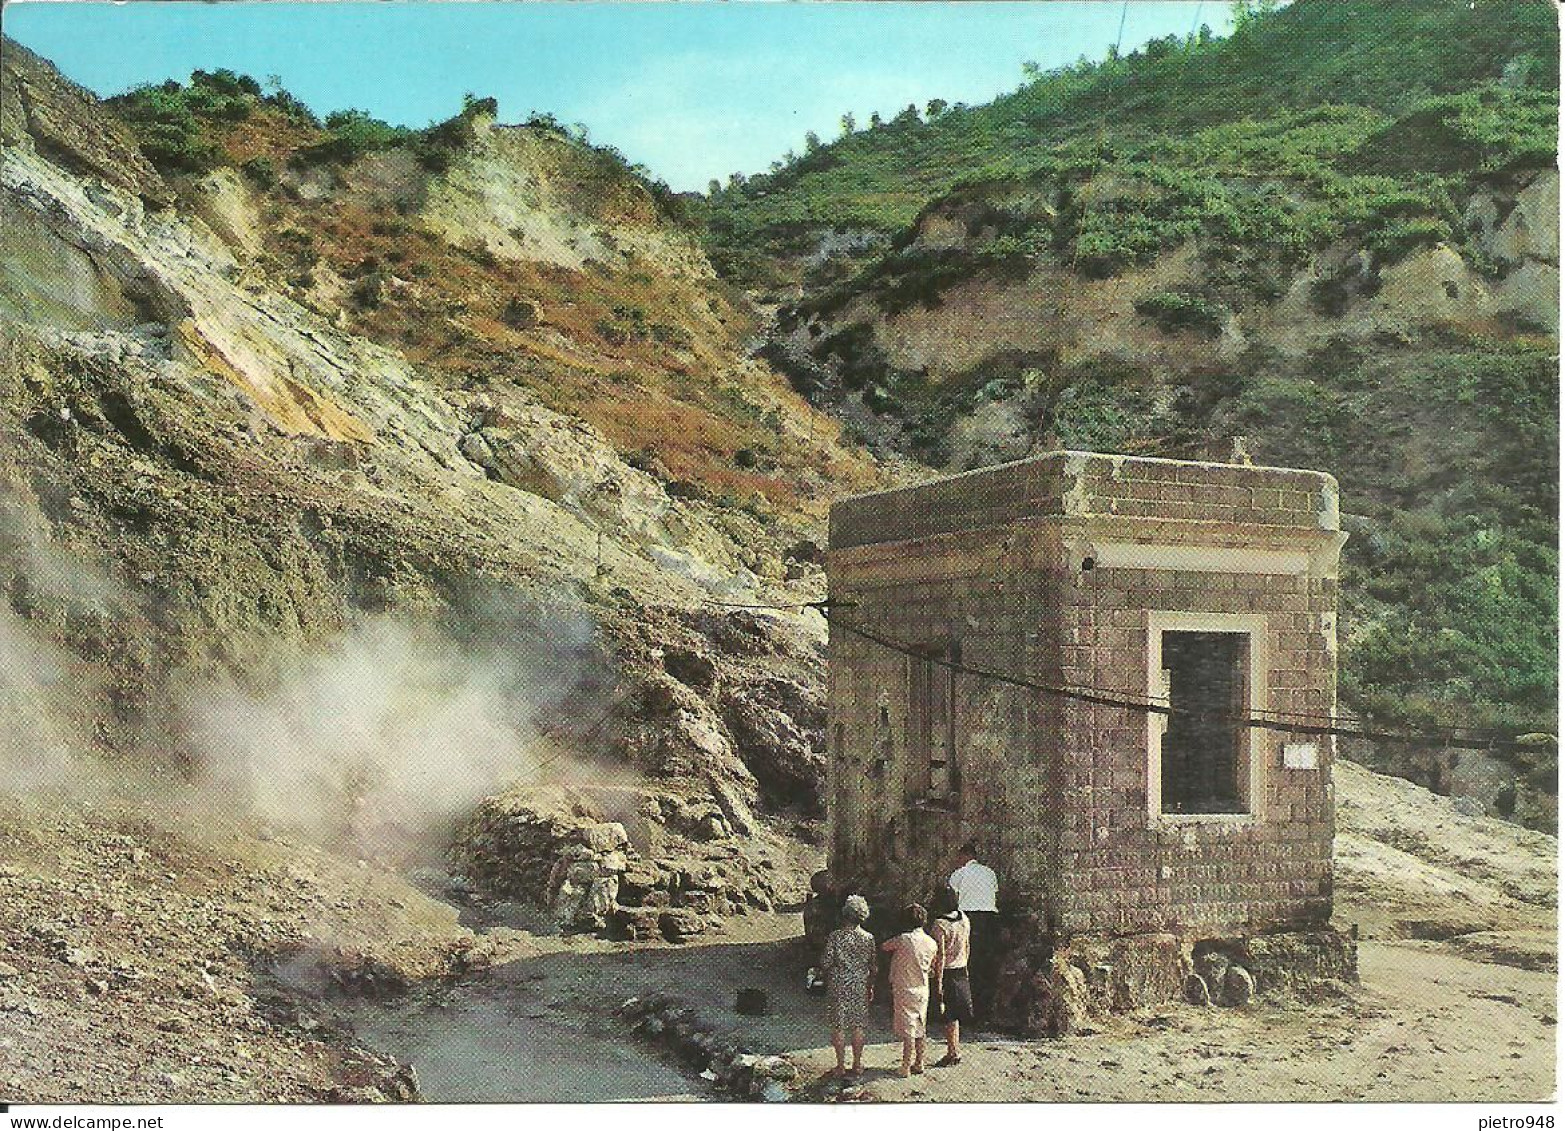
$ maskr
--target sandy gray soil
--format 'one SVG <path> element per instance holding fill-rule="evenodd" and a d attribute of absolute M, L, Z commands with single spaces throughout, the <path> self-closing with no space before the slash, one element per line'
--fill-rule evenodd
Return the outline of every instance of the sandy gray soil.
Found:
<path fill-rule="evenodd" d="M 1233 1010 L 1175 1005 L 1111 1021 L 1091 1035 L 1061 1040 L 1017 1041 L 986 1034 L 968 1042 L 963 1065 L 904 1081 L 893 1074 L 897 1056 L 883 1011 L 877 1015 L 860 1098 L 882 1100 L 1043 1101 L 1414 1101 L 1545 1100 L 1554 1094 L 1555 991 L 1553 974 L 1473 961 L 1434 943 L 1366 941 L 1361 948 L 1362 988 L 1319 1003 Z M 355 1011 L 359 1039 L 413 1064 L 429 1100 L 618 1098 L 655 1099 L 704 1094 L 698 1080 L 681 1086 L 672 1067 L 664 1077 L 628 1054 L 627 1040 L 608 1018 L 616 1003 L 633 995 L 659 991 L 686 999 L 701 1017 L 758 1051 L 784 1053 L 802 1069 L 799 1098 L 842 1099 L 842 1088 L 825 1077 L 832 1063 L 822 999 L 805 993 L 792 961 L 797 918 L 780 916 L 746 922 L 732 937 L 689 947 L 523 957 L 425 1004 Z M 766 989 L 772 1010 L 765 1018 L 746 1018 L 732 1011 L 734 990 L 742 984 Z M 573 1052 L 560 1055 L 562 1038 Z"/>
<path fill-rule="evenodd" d="M 796 1096 L 814 1099 L 1152 1101 L 1539 1101 L 1554 1097 L 1556 1085 L 1556 839 L 1496 820 L 1462 813 L 1450 800 L 1346 762 L 1334 770 L 1338 796 L 1337 923 L 1360 931 L 1361 987 L 1311 1004 L 1257 1004 L 1241 1011 L 1177 1005 L 1107 1022 L 1094 1034 L 1058 1041 L 1015 1041 L 984 1034 L 968 1042 L 963 1065 L 902 1082 L 892 1073 L 898 1057 L 884 1012 L 879 1013 L 863 1087 L 847 1091 L 824 1077 L 833 1064 L 821 999 L 804 993 L 795 946 L 800 920 L 791 914 L 730 921 L 727 933 L 687 947 L 630 949 L 534 938 L 541 951 L 503 963 L 491 973 L 427 1001 L 355 1011 L 356 1032 L 364 1043 L 415 1065 L 427 1098 L 650 1098 L 712 1094 L 694 1080 L 684 1088 L 625 1066 L 629 1040 L 611 1013 L 627 997 L 658 992 L 685 1000 L 705 1020 L 758 1052 L 786 1054 L 802 1070 Z M 773 1008 L 764 1018 L 744 1018 L 732 1009 L 739 986 L 763 987 Z M 560 1064 L 557 1039 L 569 1032 L 581 1054 Z M 558 1077 L 530 1067 L 559 1065 Z"/>
<path fill-rule="evenodd" d="M 489 915 L 486 927 L 384 868 L 285 839 L 261 839 L 233 827 L 191 828 L 192 810 L 148 801 L 76 802 L 47 809 L 0 800 L 0 1097 L 24 1102 L 359 1101 L 406 1098 L 405 1064 L 412 1064 L 425 1100 L 715 1099 L 713 1087 L 634 1034 L 615 1010 L 629 997 L 656 992 L 677 998 L 755 1052 L 786 1054 L 799 1068 L 796 1099 L 964 1100 L 1545 1100 L 1555 1095 L 1555 838 L 1455 812 L 1449 801 L 1355 767 L 1339 766 L 1338 923 L 1361 928 L 1361 987 L 1320 1001 L 1224 1010 L 1177 1005 L 1103 1022 L 1097 1032 L 1064 1040 L 971 1039 L 963 1066 L 898 1081 L 886 1017 L 877 1015 L 863 1088 L 846 1093 L 822 1078 L 831 1064 L 822 1000 L 804 992 L 797 952 L 798 914 L 738 916 L 691 945 L 626 945 L 549 933 L 541 913 Z M 755 1019 L 732 1010 L 739 986 L 766 989 L 771 1011 Z M 320 996 L 342 974 L 369 997 Z"/>

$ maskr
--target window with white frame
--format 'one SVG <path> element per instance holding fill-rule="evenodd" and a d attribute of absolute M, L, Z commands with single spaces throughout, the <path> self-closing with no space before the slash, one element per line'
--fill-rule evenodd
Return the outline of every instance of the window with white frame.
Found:
<path fill-rule="evenodd" d="M 1240 615 L 1149 613 L 1149 695 L 1172 708 L 1170 713 L 1149 715 L 1149 813 L 1155 818 L 1246 816 L 1256 812 L 1259 762 L 1253 730 L 1239 721 L 1263 707 L 1265 618 Z"/>

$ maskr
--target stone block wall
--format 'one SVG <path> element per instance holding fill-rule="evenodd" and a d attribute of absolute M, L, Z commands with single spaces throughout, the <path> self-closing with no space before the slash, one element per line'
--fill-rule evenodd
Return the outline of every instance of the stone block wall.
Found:
<path fill-rule="evenodd" d="M 832 868 L 890 899 L 924 898 L 944 878 L 952 852 L 969 838 L 1000 875 L 1009 910 L 1062 934 L 1165 931 L 1210 934 L 1308 926 L 1326 921 L 1331 909 L 1331 741 L 1253 729 L 1250 755 L 1259 766 L 1246 814 L 1166 816 L 1150 795 L 1153 775 L 1147 713 L 1075 701 L 962 674 L 956 682 L 957 755 L 962 787 L 952 798 L 929 798 L 909 753 L 909 658 L 842 630 L 847 622 L 907 645 L 957 640 L 963 664 L 1053 685 L 1065 684 L 1143 698 L 1149 693 L 1151 630 L 1172 613 L 1245 619 L 1265 665 L 1253 710 L 1329 714 L 1335 703 L 1336 555 L 1340 547 L 1335 482 L 1314 472 L 1062 453 L 848 502 L 833 507 L 828 572 L 835 608 L 830 650 Z M 1285 768 L 1283 746 L 1314 741 L 1314 767 Z"/>
<path fill-rule="evenodd" d="M 927 765 L 913 758 L 909 740 L 911 659 L 840 628 L 842 623 L 862 625 L 876 635 L 912 645 L 958 640 L 962 664 L 986 670 L 1026 670 L 1045 682 L 1059 680 L 1058 620 L 1050 615 L 1064 578 L 1058 544 L 1033 532 L 975 547 L 971 540 L 952 536 L 926 540 L 917 547 L 867 547 L 839 560 L 832 600 L 845 603 L 834 612 L 829 647 L 831 777 L 828 792 L 833 874 L 890 901 L 926 900 L 946 880 L 955 851 L 968 839 L 975 839 L 986 859 L 1003 860 L 1011 899 L 1041 912 L 1057 892 L 1058 798 L 1062 779 L 1062 705 L 1022 689 L 963 674 L 955 678 L 957 790 L 930 791 Z"/>
<path fill-rule="evenodd" d="M 1060 866 L 1069 881 L 1059 920 L 1066 931 L 1204 930 L 1217 932 L 1324 922 L 1330 915 L 1332 819 L 1330 784 L 1331 740 L 1251 729 L 1251 757 L 1260 760 L 1259 791 L 1249 815 L 1158 819 L 1150 813 L 1147 723 L 1140 713 L 1083 704 L 1069 708 L 1063 809 L 1077 818 L 1065 826 Z M 1067 682 L 1140 696 L 1148 692 L 1148 611 L 1262 615 L 1265 619 L 1265 710 L 1327 714 L 1335 703 L 1334 579 L 1262 575 L 1203 575 L 1103 569 L 1080 575 L 1077 601 L 1065 607 L 1068 634 L 1095 643 L 1073 652 L 1063 671 Z M 1283 765 L 1283 746 L 1295 742 L 1316 742 L 1318 763 L 1314 769 L 1289 769 Z"/>

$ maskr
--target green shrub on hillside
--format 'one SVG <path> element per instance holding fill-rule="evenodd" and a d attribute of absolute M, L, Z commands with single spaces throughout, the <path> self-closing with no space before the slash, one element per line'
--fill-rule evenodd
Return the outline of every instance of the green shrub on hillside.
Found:
<path fill-rule="evenodd" d="M 854 323 L 822 339 L 816 346 L 813 352 L 822 359 L 837 358 L 844 385 L 851 390 L 860 390 L 883 378 L 890 368 L 888 359 L 876 340 L 873 328 L 865 323 Z"/>
<path fill-rule="evenodd" d="M 1553 162 L 1557 148 L 1557 98 L 1549 91 L 1516 89 L 1496 83 L 1487 83 L 1469 91 L 1425 100 L 1365 139 L 1360 148 L 1343 158 L 1359 167 L 1389 174 L 1431 172 L 1446 175 L 1496 175 L 1520 169 L 1544 167 Z"/>
<path fill-rule="evenodd" d="M 262 95 L 262 89 L 259 83 L 251 77 L 224 68 L 213 71 L 195 70 L 191 74 L 190 86 L 193 91 L 205 92 L 218 97 L 259 99 Z"/>
<path fill-rule="evenodd" d="M 1172 333 L 1187 330 L 1194 331 L 1210 337 L 1218 336 L 1222 326 L 1223 308 L 1198 293 L 1185 291 L 1168 291 L 1154 294 L 1136 303 L 1135 308 L 1138 313 L 1150 319 L 1165 332 Z"/>
<path fill-rule="evenodd" d="M 327 136 L 321 141 L 297 152 L 296 160 L 306 164 L 334 162 L 345 163 L 365 154 L 403 145 L 413 132 L 403 127 L 393 126 L 360 110 L 343 110 L 329 113 L 323 121 Z"/>
<path fill-rule="evenodd" d="M 1404 513 L 1396 516 L 1375 540 L 1352 555 L 1344 579 L 1354 631 L 1344 650 L 1343 695 L 1363 712 L 1403 724 L 1440 723 L 1555 731 L 1557 727 L 1557 550 L 1487 525 L 1476 516 L 1450 519 Z"/>
<path fill-rule="evenodd" d="M 159 168 L 170 172 L 201 172 L 213 167 L 222 157 L 202 123 L 230 123 L 247 119 L 264 101 L 261 86 L 253 78 L 223 68 L 212 72 L 194 70 L 188 85 L 173 81 L 136 87 L 107 101 L 107 105 L 127 123 L 147 157 Z"/>
<path fill-rule="evenodd" d="M 958 249 L 938 249 L 910 252 L 885 259 L 878 266 L 870 284 L 878 305 L 889 314 L 896 314 L 917 305 L 932 307 L 938 305 L 944 292 L 979 273 L 982 263 L 977 255 Z"/>
<path fill-rule="evenodd" d="M 301 101 L 289 92 L 279 87 L 265 95 L 262 99 L 263 104 L 277 111 L 294 124 L 309 127 L 319 127 L 321 123 L 316 115 Z"/>
<path fill-rule="evenodd" d="M 155 86 L 141 86 L 110 100 L 109 104 L 128 125 L 144 153 L 155 166 L 166 172 L 200 172 L 212 168 L 219 160 L 218 150 L 206 138 L 186 90 L 176 83 L 171 82 Z"/>
<path fill-rule="evenodd" d="M 1398 220 L 1381 226 L 1369 234 L 1366 245 L 1380 263 L 1395 261 L 1420 248 L 1429 247 L 1451 240 L 1452 232 L 1449 224 L 1433 217 L 1418 217 Z"/>
<path fill-rule="evenodd" d="M 277 182 L 276 170 L 271 158 L 265 155 L 259 155 L 244 162 L 240 167 L 240 171 L 260 188 L 272 188 Z"/>
<path fill-rule="evenodd" d="M 595 324 L 595 329 L 599 336 L 612 345 L 620 346 L 647 341 L 652 337 L 652 328 L 649 324 L 644 309 L 624 305 L 615 305 L 608 316 L 599 319 Z"/>

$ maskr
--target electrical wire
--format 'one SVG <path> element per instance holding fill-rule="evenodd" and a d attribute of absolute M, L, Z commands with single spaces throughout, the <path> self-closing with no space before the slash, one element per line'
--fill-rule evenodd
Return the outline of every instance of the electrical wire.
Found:
<path fill-rule="evenodd" d="M 1537 748 L 1537 744 L 1494 735 L 1478 738 L 1461 736 L 1455 732 L 1464 728 L 1442 727 L 1418 734 L 1391 732 L 1341 725 L 1335 717 L 1299 715 L 1290 720 L 1179 707 L 1153 700 L 1139 701 L 1122 694 L 1110 694 L 1069 685 L 1049 685 L 1005 673 L 975 667 L 938 656 L 932 656 L 826 613 L 829 624 L 888 650 L 964 674 L 1065 699 L 1143 713 L 1184 717 L 1291 734 L 1328 735 L 1387 743 L 1438 745 L 1443 748 L 1495 751 L 1514 751 Z"/>
<path fill-rule="evenodd" d="M 706 600 L 706 604 L 722 608 L 739 610 L 797 611 L 807 609 L 817 609 L 824 603 L 819 601 L 784 604 L 762 603 L 743 603 Z"/>
<path fill-rule="evenodd" d="M 1279 707 L 1261 707 L 1243 718 L 1170 706 L 1162 697 L 1091 684 L 1049 685 L 935 659 L 934 663 L 974 676 L 986 676 L 1053 695 L 1083 698 L 1096 704 L 1144 712 L 1192 715 L 1219 721 L 1234 721 L 1304 734 L 1329 734 L 1413 743 L 1447 743 L 1454 746 L 1454 740 L 1467 741 L 1460 733 L 1474 728 L 1431 723 L 1421 734 L 1395 734 L 1379 731 L 1350 731 L 1338 723 L 1337 716 Z M 855 603 L 825 600 L 783 605 L 735 604 L 718 601 L 706 602 L 722 609 L 814 609 L 831 624 L 918 660 L 931 660 L 931 656 L 911 646 L 870 634 L 864 629 L 830 617 L 832 607 L 850 607 Z M 1505 746 L 1511 740 L 1495 737 L 1472 749 L 1490 749 L 1494 742 Z M 1518 748 L 1531 748 L 1538 743 L 1518 743 Z"/>
<path fill-rule="evenodd" d="M 733 603 L 710 600 L 707 604 L 720 608 L 746 610 L 752 609 L 786 611 L 813 609 L 825 615 L 832 603 L 826 600 L 789 604 Z M 1324 717 L 1314 712 L 1296 712 L 1274 707 L 1256 710 L 1256 716 L 1270 716 L 1320 722 Z M 1072 685 L 1071 690 L 1122 698 L 1134 694 L 1117 689 L 1088 684 Z M 1159 702 L 1156 696 L 1141 696 L 1139 705 L 1144 708 L 1155 707 Z"/>
<path fill-rule="evenodd" d="M 632 693 L 627 690 L 622 690 L 611 696 L 607 706 L 597 718 L 586 728 L 577 732 L 578 738 L 591 739 L 604 727 L 613 713 L 625 702 L 629 699 Z M 579 760 L 580 754 L 575 746 L 563 746 L 555 755 L 540 759 L 531 767 L 531 773 L 535 775 L 564 760 Z M 560 776 L 568 783 L 577 776 L 576 772 L 572 771 Z"/>

